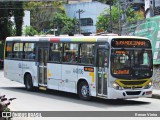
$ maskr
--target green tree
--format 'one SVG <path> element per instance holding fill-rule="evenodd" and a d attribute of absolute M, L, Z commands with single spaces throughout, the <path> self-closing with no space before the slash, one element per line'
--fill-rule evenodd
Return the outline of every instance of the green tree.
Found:
<path fill-rule="evenodd" d="M 127 18 L 126 22 L 129 23 L 133 23 L 144 19 L 144 14 L 141 13 L 141 11 L 137 12 L 135 12 L 130 6 L 126 11 L 126 16 L 127 16 L 126 20 Z"/>
<path fill-rule="evenodd" d="M 98 18 L 98 20 L 96 24 L 97 28 L 102 30 L 105 31 L 110 31 L 108 32 L 114 31 L 114 32 L 116 31 L 117 32 L 119 28 L 118 25 L 119 27 L 119 19 L 122 14 L 122 13 L 121 9 L 119 12 L 118 9 L 116 6 L 113 6 L 111 12 L 112 17 L 110 17 L 110 10 L 106 9 L 106 11 L 105 9 L 103 13 L 101 13 L 101 14 Z"/>
<path fill-rule="evenodd" d="M 15 1 L 13 2 L 0 2 L 0 9 L 1 7 L 0 12 L 0 40 L 5 40 L 6 38 L 6 37 L 10 36 L 19 35 L 19 37 L 22 33 L 22 26 L 24 13 L 23 10 L 23 4 L 24 3 Z M 14 17 L 14 22 L 11 21 L 11 17 Z M 14 24 L 15 22 L 15 26 L 14 28 Z"/>
<path fill-rule="evenodd" d="M 23 2 L 21 1 L 19 2 L 15 2 L 13 3 L 15 8 L 19 8 L 18 9 L 14 9 L 13 13 L 15 24 L 16 32 L 16 36 L 21 36 L 22 34 L 22 28 L 24 13 L 23 6 Z"/>
<path fill-rule="evenodd" d="M 122 13 L 122 8 L 120 8 L 119 9 L 118 4 L 119 3 L 115 4 L 112 6 L 111 13 L 111 17 L 110 14 L 110 10 L 108 9 L 104 10 L 104 12 L 98 17 L 98 21 L 97 21 L 96 25 L 98 29 L 102 29 L 104 31 L 110 31 L 110 30 L 115 33 L 119 33 L 120 32 L 119 29 L 121 29 L 122 24 L 125 24 L 140 21 L 138 20 L 142 20 L 145 18 L 140 14 L 136 13 L 132 8 L 131 6 L 127 7 L 125 11 L 125 13 Z M 126 16 L 125 20 L 122 21 L 121 18 L 122 14 L 125 15 Z M 112 22 L 112 26 L 111 24 Z"/>
<path fill-rule="evenodd" d="M 25 36 L 30 36 L 39 35 L 39 33 L 31 26 L 27 26 L 26 28 L 25 26 L 23 33 L 24 31 Z"/>
<path fill-rule="evenodd" d="M 31 16 L 31 26 L 32 26 L 39 32 L 44 30 L 42 29 L 50 29 L 49 27 L 51 23 L 52 17 L 55 15 L 53 14 L 57 12 L 60 13 L 66 13 L 64 12 L 63 1 L 54 1 L 52 2 L 29 2 L 25 5 L 25 9 L 30 10 Z"/>
<path fill-rule="evenodd" d="M 105 18 L 107 17 L 103 12 L 98 18 L 98 20 L 96 24 L 97 28 L 97 29 L 105 31 L 103 30 L 107 30 L 108 26 L 109 28 L 110 19 Z"/>
<path fill-rule="evenodd" d="M 0 9 L 1 7 L 0 12 L 0 40 L 5 40 L 6 38 L 7 37 L 11 35 L 12 31 L 12 24 L 13 26 L 11 19 L 10 18 L 12 15 L 12 11 L 13 11 L 9 6 L 13 3 L 11 2 L 0 2 Z"/>
<path fill-rule="evenodd" d="M 51 27 L 53 28 L 57 28 L 58 30 L 58 34 L 74 34 L 75 30 L 76 19 L 72 19 L 66 16 L 66 14 L 60 13 L 55 13 L 52 19 Z"/>

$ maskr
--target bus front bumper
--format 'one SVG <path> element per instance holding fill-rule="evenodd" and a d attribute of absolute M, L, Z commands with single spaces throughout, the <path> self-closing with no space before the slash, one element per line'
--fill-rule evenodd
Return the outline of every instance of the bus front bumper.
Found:
<path fill-rule="evenodd" d="M 131 89 L 117 90 L 113 88 L 108 88 L 108 99 L 127 99 L 132 98 L 147 97 L 152 97 L 152 87 L 149 89 L 133 89 L 135 90 Z"/>

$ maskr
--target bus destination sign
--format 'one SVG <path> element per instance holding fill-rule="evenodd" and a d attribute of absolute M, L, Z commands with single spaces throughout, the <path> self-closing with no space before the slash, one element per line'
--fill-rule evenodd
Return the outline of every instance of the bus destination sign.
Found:
<path fill-rule="evenodd" d="M 150 44 L 149 40 L 145 40 L 135 39 L 113 39 L 111 43 L 112 47 L 122 47 L 129 48 L 133 47 L 138 48 L 151 48 L 151 44 Z"/>

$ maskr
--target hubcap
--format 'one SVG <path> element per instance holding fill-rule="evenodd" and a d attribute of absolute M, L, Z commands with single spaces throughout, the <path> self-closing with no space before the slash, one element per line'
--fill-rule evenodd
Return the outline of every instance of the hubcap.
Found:
<path fill-rule="evenodd" d="M 87 97 L 89 91 L 88 86 L 84 85 L 86 86 L 82 86 L 81 92 L 84 97 Z"/>

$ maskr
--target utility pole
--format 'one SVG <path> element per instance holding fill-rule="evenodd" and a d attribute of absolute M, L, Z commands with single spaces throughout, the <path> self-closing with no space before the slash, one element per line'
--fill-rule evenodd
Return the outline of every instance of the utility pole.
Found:
<path fill-rule="evenodd" d="M 119 15 L 119 25 L 118 34 L 121 35 L 121 19 Z M 118 2 L 118 10 L 120 16 L 120 0 Z"/>
<path fill-rule="evenodd" d="M 81 34 L 81 19 L 80 21 L 81 17 L 80 15 L 85 12 L 81 9 L 80 9 L 77 11 L 75 12 L 79 14 L 79 34 Z"/>
<path fill-rule="evenodd" d="M 112 6 L 112 2 L 114 1 L 110 0 L 110 31 L 112 34 L 112 7 L 111 9 Z"/>
<path fill-rule="evenodd" d="M 155 4 L 155 0 L 153 0 L 153 16 L 155 16 L 155 7 L 156 9 Z"/>

